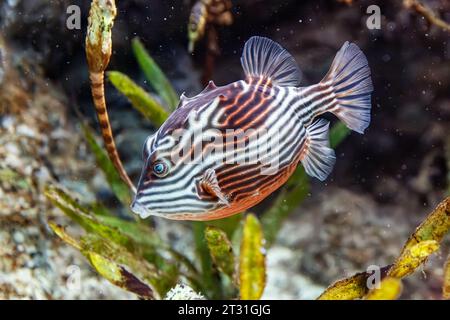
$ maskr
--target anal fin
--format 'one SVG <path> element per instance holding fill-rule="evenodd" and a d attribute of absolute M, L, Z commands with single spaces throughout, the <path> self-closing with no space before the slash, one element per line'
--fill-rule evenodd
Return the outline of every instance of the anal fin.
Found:
<path fill-rule="evenodd" d="M 301 160 L 303 166 L 307 174 L 316 178 L 322 181 L 326 179 L 333 169 L 336 159 L 334 150 L 330 148 L 328 135 L 329 129 L 329 121 L 323 119 L 319 119 L 306 128 L 307 134 L 305 143 L 306 149 L 303 157 Z"/>

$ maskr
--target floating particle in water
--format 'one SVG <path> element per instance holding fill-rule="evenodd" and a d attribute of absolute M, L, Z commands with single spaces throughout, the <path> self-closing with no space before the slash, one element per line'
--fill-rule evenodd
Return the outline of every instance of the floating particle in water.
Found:
<path fill-rule="evenodd" d="M 387 25 L 387 29 L 390 31 L 394 31 L 396 28 L 396 24 L 393 22 L 389 22 Z"/>

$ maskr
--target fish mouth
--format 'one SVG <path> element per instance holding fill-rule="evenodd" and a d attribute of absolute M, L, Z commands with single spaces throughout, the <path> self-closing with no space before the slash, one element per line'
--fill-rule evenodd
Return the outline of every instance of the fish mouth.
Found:
<path fill-rule="evenodd" d="M 211 220 L 207 218 L 205 219 L 204 220 L 203 215 L 197 216 L 190 213 L 190 214 L 183 213 L 171 214 L 165 214 L 157 212 L 150 210 L 147 208 L 136 199 L 135 199 L 130 206 L 130 209 L 136 214 L 140 216 L 140 218 L 144 219 L 150 217 L 148 216 L 153 216 L 160 217 L 171 220 L 188 220 L 193 221 L 200 220 L 198 221 L 207 220 Z"/>
<path fill-rule="evenodd" d="M 150 216 L 155 216 L 160 217 L 167 218 L 167 216 L 161 213 L 150 210 L 147 208 L 136 199 L 135 199 L 130 206 L 130 209 L 136 214 L 140 216 L 140 218 L 144 219 L 149 217 Z"/>
<path fill-rule="evenodd" d="M 143 220 L 151 215 L 156 215 L 153 213 L 140 203 L 139 202 L 139 201 L 135 199 L 130 206 L 130 209 L 135 213 L 141 217 Z"/>

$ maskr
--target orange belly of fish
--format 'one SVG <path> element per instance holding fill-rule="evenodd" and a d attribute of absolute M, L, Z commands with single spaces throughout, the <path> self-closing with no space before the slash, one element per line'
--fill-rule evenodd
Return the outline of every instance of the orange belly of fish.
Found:
<path fill-rule="evenodd" d="M 289 178 L 292 174 L 296 168 L 298 162 L 295 162 L 295 164 L 292 164 L 283 169 L 284 171 L 279 177 L 274 179 L 273 183 L 269 184 L 265 188 L 261 188 L 256 196 L 250 196 L 243 199 L 243 200 L 231 202 L 229 207 L 227 207 L 216 210 L 211 211 L 205 214 L 197 215 L 193 214 L 185 215 L 172 215 L 167 218 L 174 220 L 182 220 L 203 221 L 214 220 L 228 217 L 235 214 L 243 212 L 247 209 L 252 207 L 258 204 L 273 192 L 283 185 Z"/>

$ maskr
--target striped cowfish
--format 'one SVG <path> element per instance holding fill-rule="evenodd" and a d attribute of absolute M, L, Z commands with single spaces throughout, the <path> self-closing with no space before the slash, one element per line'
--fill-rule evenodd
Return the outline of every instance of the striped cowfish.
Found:
<path fill-rule="evenodd" d="M 155 134 L 147 138 L 143 150 L 144 165 L 134 201 L 131 206 L 132 210 L 143 218 L 153 215 L 171 219 L 186 220 L 210 220 L 226 217 L 243 211 L 257 204 L 285 183 L 300 162 L 307 174 L 322 181 L 331 173 L 336 158 L 334 150 L 329 146 L 329 121 L 317 117 L 330 111 L 352 130 L 362 134 L 368 126 L 370 119 L 372 84 L 367 59 L 355 44 L 346 42 L 338 52 L 327 74 L 318 84 L 304 87 L 299 86 L 301 73 L 293 57 L 277 43 L 265 37 L 252 37 L 245 44 L 241 60 L 246 79 L 223 86 L 216 86 L 211 80 L 203 91 L 191 99 L 182 94 L 179 105 Z"/>

